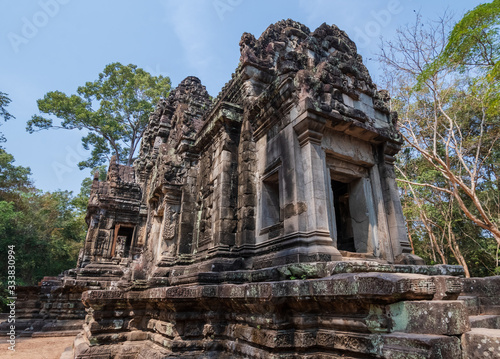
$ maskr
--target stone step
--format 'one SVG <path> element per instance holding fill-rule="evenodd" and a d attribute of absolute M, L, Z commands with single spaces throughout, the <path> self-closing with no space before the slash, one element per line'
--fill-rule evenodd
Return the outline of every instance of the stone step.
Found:
<path fill-rule="evenodd" d="M 15 325 L 16 329 L 16 333 L 27 332 L 39 331 L 43 327 L 45 323 L 43 320 L 37 319 L 16 319 Z M 3 333 L 9 331 L 10 324 L 6 321 L 7 322 L 0 323 L 0 333 Z"/>
<path fill-rule="evenodd" d="M 66 331 L 52 331 L 34 332 L 32 335 L 33 338 L 48 337 L 62 337 L 75 336 L 79 334 L 82 330 L 70 330 Z"/>
<path fill-rule="evenodd" d="M 500 329 L 473 328 L 473 329 L 462 336 L 462 340 L 463 358 L 472 359 L 500 358 Z"/>
<path fill-rule="evenodd" d="M 495 315 L 500 315 L 500 305 L 491 305 L 487 303 L 486 304 L 481 306 L 481 312 L 482 314 Z"/>
<path fill-rule="evenodd" d="M 82 320 L 56 320 L 58 321 L 48 323 L 45 325 L 39 330 L 37 331 L 43 332 L 70 331 L 81 331 L 83 327 L 84 321 Z"/>
<path fill-rule="evenodd" d="M 500 315 L 478 315 L 474 316 L 469 317 L 471 328 L 479 328 L 496 329 L 500 329 Z"/>
<path fill-rule="evenodd" d="M 469 315 L 469 316 L 473 316 L 481 314 L 480 311 L 480 302 L 478 297 L 474 296 L 459 296 L 458 299 L 459 300 L 463 301 Z"/>

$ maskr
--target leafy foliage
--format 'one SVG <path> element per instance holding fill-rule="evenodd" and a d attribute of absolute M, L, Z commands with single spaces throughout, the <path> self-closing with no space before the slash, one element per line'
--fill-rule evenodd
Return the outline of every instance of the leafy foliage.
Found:
<path fill-rule="evenodd" d="M 82 139 L 83 148 L 91 151 L 90 158 L 79 163 L 80 168 L 93 168 L 105 163 L 112 155 L 116 155 L 117 161 L 129 165 L 133 163 L 135 152 L 148 122 L 149 114 L 160 97 L 166 97 L 170 89 L 170 78 L 161 76 L 155 77 L 134 65 L 125 66 L 119 63 L 108 64 L 95 82 L 88 82 L 83 86 L 78 87 L 76 95 L 67 95 L 58 91 L 48 92 L 43 99 L 38 100 L 38 107 L 41 113 L 54 116 L 63 121 L 58 124 L 54 124 L 53 118 L 34 115 L 27 125 L 27 130 L 31 133 L 35 131 L 52 128 L 86 130 L 87 134 Z"/>
<path fill-rule="evenodd" d="M 4 121 L 6 121 L 12 118 L 14 118 L 6 109 L 6 107 L 11 101 L 8 96 L 8 95 L 2 92 L 0 92 L 0 117 L 4 119 Z M 0 134 L 0 143 L 5 142 L 6 140 L 3 134 L 1 132 Z M 0 149 L 2 148 L 1 146 Z"/>
<path fill-rule="evenodd" d="M 18 285 L 33 285 L 45 276 L 55 276 L 67 269 L 75 267 L 79 251 L 85 238 L 86 226 L 82 213 L 73 203 L 74 199 L 69 191 L 42 192 L 34 188 L 29 178 L 30 172 L 29 168 L 14 165 L 13 156 L 0 149 L 0 258 L 7 258 L 8 245 L 15 245 L 16 261 L 16 281 Z M 5 286 L 7 275 L 7 266 L 0 266 L 0 307 L 2 302 L 2 290 Z"/>
<path fill-rule="evenodd" d="M 468 12 L 464 16 L 453 28 L 449 34 L 444 48 L 439 55 L 427 64 L 422 72 L 418 77 L 417 87 L 421 87 L 424 82 L 431 80 L 433 74 L 444 69 L 451 70 L 456 70 L 462 73 L 469 72 L 475 72 L 474 77 L 475 86 L 487 92 L 489 102 L 487 111 L 491 114 L 498 114 L 500 103 L 500 89 L 497 82 L 500 78 L 500 36 L 499 32 L 500 26 L 500 0 L 495 0 L 490 3 L 482 4 Z"/>
<path fill-rule="evenodd" d="M 31 172 L 30 168 L 14 165 L 14 157 L 3 149 L 0 148 L 0 200 L 7 201 L 13 200 L 15 198 L 23 191 L 28 191 L 32 186 L 30 179 Z"/>
<path fill-rule="evenodd" d="M 446 46 L 444 50 L 437 60 L 442 66 L 446 65 L 458 67 L 462 72 L 469 68 L 479 68 L 489 76 L 491 81 L 500 75 L 498 65 L 500 50 L 500 39 L 499 35 L 500 17 L 500 0 L 495 0 L 490 3 L 480 5 L 467 13 L 453 28 L 448 37 Z"/>
<path fill-rule="evenodd" d="M 71 205 L 71 194 L 65 190 L 51 193 L 45 193 L 33 192 L 19 197 L 17 203 L 0 201 L 0 256 L 6 257 L 6 249 L 8 245 L 16 245 L 16 276 L 19 284 L 36 284 L 43 276 L 57 275 L 67 269 L 74 267 L 85 232 L 84 223 L 75 220 L 74 209 Z"/>

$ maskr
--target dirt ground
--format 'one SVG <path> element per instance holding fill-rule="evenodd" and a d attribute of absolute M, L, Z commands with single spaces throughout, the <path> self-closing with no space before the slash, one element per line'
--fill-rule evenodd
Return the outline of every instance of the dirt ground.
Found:
<path fill-rule="evenodd" d="M 16 344 L 15 351 L 8 350 L 9 345 L 6 341 L 7 338 L 3 337 L 1 338 L 0 349 L 0 358 L 2 359 L 6 358 L 25 359 L 59 359 L 61 355 L 67 347 L 71 347 L 75 338 L 71 336 L 69 337 L 51 337 L 33 338 L 25 337 L 16 339 Z"/>

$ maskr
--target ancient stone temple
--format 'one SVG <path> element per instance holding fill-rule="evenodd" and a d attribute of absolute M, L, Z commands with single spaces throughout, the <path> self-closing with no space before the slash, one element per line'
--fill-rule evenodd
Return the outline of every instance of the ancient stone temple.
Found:
<path fill-rule="evenodd" d="M 490 329 L 500 324 L 500 301 L 495 294 L 500 278 L 464 280 L 461 266 L 425 266 L 420 258 L 411 254 L 395 178 L 393 160 L 402 143 L 387 93 L 376 88 L 353 43 L 341 29 L 324 24 L 312 32 L 305 26 L 287 19 L 270 26 L 258 39 L 246 32 L 240 41 L 241 57 L 236 71 L 215 100 L 210 97 L 198 78 L 188 77 L 155 107 L 141 145 L 140 154 L 133 167 L 121 166 L 112 159 L 106 181 L 94 180 L 87 215 L 89 230 L 76 270 L 64 277 L 64 287 L 86 288 L 81 297 L 87 311 L 83 332 L 76 338 L 72 358 L 339 358 L 447 358 L 500 357 L 500 330 Z"/>
<path fill-rule="evenodd" d="M 411 255 L 394 175 L 393 156 L 400 148 L 401 139 L 395 126 L 396 115 L 390 112 L 387 93 L 377 91 L 351 40 L 337 28 L 324 25 L 312 33 L 304 26 L 293 22 L 281 22 L 268 28 L 258 40 L 246 33 L 241 40 L 241 61 L 232 79 L 213 102 L 198 78 L 188 76 L 166 99 L 158 104 L 143 140 L 139 157 L 132 168 L 111 163 L 107 182 L 94 184 L 89 206 L 89 232 L 80 267 L 96 268 L 104 264 L 133 262 L 132 273 L 159 284 L 171 284 L 172 276 L 196 266 L 210 271 L 256 269 L 291 263 L 338 261 L 344 258 L 362 258 L 392 263 L 411 263 L 420 261 Z"/>

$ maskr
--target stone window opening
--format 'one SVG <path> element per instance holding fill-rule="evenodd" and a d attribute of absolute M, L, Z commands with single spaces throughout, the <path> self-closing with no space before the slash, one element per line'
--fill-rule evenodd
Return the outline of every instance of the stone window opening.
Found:
<path fill-rule="evenodd" d="M 275 225 L 281 223 L 280 204 L 280 193 L 279 176 L 279 172 L 277 169 L 265 176 L 262 181 L 262 228 L 264 229 Z"/>
<path fill-rule="evenodd" d="M 115 234 L 112 248 L 111 252 L 113 257 L 123 258 L 127 258 L 130 252 L 132 241 L 134 233 L 134 226 L 130 225 L 117 224 L 115 227 Z"/>

